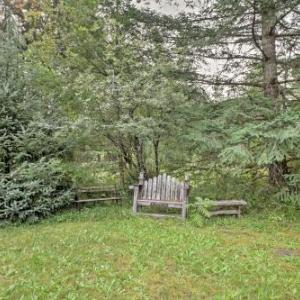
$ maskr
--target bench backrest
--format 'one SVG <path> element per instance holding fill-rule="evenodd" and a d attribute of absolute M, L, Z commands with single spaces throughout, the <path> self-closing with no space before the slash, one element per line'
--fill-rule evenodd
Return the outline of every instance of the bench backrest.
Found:
<path fill-rule="evenodd" d="M 141 200 L 167 201 L 172 202 L 185 202 L 187 197 L 187 191 L 189 187 L 187 179 L 183 182 L 179 182 L 174 178 L 165 174 L 146 180 L 143 179 L 143 175 L 141 173 L 140 178 L 140 183 L 141 187 L 138 199 Z"/>

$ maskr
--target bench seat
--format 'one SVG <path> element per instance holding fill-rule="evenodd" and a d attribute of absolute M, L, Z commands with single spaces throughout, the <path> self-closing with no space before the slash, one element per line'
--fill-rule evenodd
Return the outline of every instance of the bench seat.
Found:
<path fill-rule="evenodd" d="M 213 210 L 209 212 L 209 217 L 213 216 L 230 215 L 234 215 L 238 217 L 242 216 L 241 215 L 242 208 L 246 206 L 247 202 L 243 200 L 220 200 L 216 201 L 210 201 L 209 203 L 209 207 Z"/>

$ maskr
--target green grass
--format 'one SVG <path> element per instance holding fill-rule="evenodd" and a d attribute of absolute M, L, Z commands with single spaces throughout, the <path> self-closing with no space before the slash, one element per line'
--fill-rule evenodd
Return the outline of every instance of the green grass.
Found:
<path fill-rule="evenodd" d="M 0 299 L 163 299 L 299 299 L 300 291 L 300 217 L 288 218 L 283 214 L 246 216 L 239 220 L 232 218 L 211 220 L 206 222 L 199 222 L 194 218 L 186 223 L 176 220 L 158 220 L 132 216 L 129 210 L 115 207 L 96 207 L 96 208 L 64 213 L 36 225 L 10 226 L 0 229 Z M 293 249 L 292 255 L 287 256 L 289 249 Z"/>

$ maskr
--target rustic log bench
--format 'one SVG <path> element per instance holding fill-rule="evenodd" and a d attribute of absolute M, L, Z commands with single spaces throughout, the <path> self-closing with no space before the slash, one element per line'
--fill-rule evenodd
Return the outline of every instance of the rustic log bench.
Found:
<path fill-rule="evenodd" d="M 122 202 L 122 196 L 120 192 L 115 185 L 114 186 L 96 187 L 82 187 L 78 189 L 75 198 L 75 202 L 78 208 L 80 208 L 80 204 L 81 205 L 89 203 L 94 203 L 106 201 L 116 201 L 117 204 Z M 91 195 L 96 195 L 96 197 L 91 197 Z"/>
<path fill-rule="evenodd" d="M 134 191 L 133 208 L 133 212 L 136 213 L 140 212 L 141 208 L 144 206 L 150 206 L 154 205 L 165 206 L 169 208 L 177 208 L 181 209 L 181 217 L 186 220 L 187 213 L 188 193 L 189 189 L 188 178 L 186 177 L 184 182 L 180 182 L 173 178 L 165 174 L 152 178 L 145 180 L 142 172 L 139 177 L 139 183 L 131 187 Z M 161 214 L 147 214 L 155 217 L 166 217 L 171 215 Z"/>
<path fill-rule="evenodd" d="M 243 200 L 221 200 L 217 201 L 210 201 L 209 204 L 209 208 L 213 209 L 209 212 L 209 216 L 229 215 L 234 215 L 238 217 L 238 219 L 241 215 L 241 212 L 242 208 L 246 206 L 247 202 Z"/>

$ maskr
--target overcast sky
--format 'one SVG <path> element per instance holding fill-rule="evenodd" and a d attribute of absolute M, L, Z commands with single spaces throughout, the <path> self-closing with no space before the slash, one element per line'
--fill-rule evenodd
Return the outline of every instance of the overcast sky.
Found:
<path fill-rule="evenodd" d="M 195 12 L 199 12 L 200 4 L 203 0 L 162 0 L 158 1 L 154 0 L 132 0 L 137 2 L 137 7 L 144 8 L 148 8 L 156 11 L 163 14 L 167 14 L 175 16 L 181 13 Z M 226 61 L 218 60 L 207 59 L 205 64 L 201 62 L 197 62 L 197 68 L 199 73 L 213 75 L 219 74 L 222 70 L 225 62 Z M 212 96 L 212 90 L 211 86 L 204 85 L 207 92 Z M 187 2 L 192 2 L 196 5 L 194 8 L 188 7 Z M 222 93 L 228 92 L 228 89 L 226 87 L 222 87 Z"/>
<path fill-rule="evenodd" d="M 166 0 L 161 0 L 158 2 L 155 0 L 142 0 L 136 5 L 139 7 L 149 8 L 164 14 L 168 14 L 175 15 L 182 12 L 188 11 L 187 7 L 186 6 L 185 0 L 178 0 L 174 1 Z"/>

